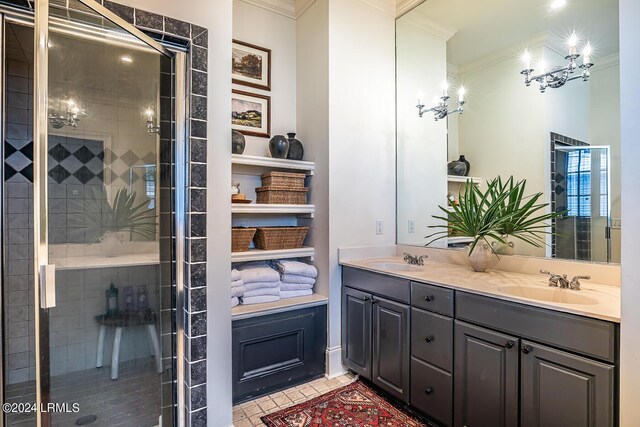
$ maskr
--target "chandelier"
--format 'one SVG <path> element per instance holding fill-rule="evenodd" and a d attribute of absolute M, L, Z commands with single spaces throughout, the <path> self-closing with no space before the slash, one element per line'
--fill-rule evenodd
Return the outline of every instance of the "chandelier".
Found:
<path fill-rule="evenodd" d="M 64 111 L 55 112 L 51 112 L 48 117 L 49 123 L 56 129 L 60 129 L 66 126 L 76 129 L 80 120 L 80 116 L 85 116 L 86 114 L 84 110 L 80 109 L 73 99 L 69 99 L 61 102 L 65 106 Z"/>
<path fill-rule="evenodd" d="M 578 37 L 574 32 L 570 37 L 568 41 L 569 49 L 569 53 L 565 58 L 568 62 L 567 66 L 557 68 L 547 71 L 544 61 L 540 61 L 538 75 L 532 75 L 534 70 L 531 66 L 531 55 L 526 49 L 522 57 L 525 67 L 520 73 L 525 76 L 525 85 L 530 86 L 533 81 L 539 82 L 539 92 L 544 93 L 548 87 L 554 89 L 564 86 L 567 82 L 581 78 L 584 82 L 588 81 L 590 77 L 590 73 L 589 69 L 594 65 L 591 61 L 592 46 L 587 42 L 582 51 L 582 64 L 578 66 L 577 59 L 581 56 L 577 52 Z M 579 67 L 582 71 L 579 75 L 573 75 Z"/>
<path fill-rule="evenodd" d="M 418 112 L 420 119 L 426 113 L 433 112 L 435 121 L 442 119 L 451 114 L 457 113 L 462 114 L 463 112 L 463 106 L 465 103 L 464 99 L 466 91 L 463 85 L 458 88 L 458 107 L 453 110 L 449 110 L 449 105 L 448 105 L 450 97 L 448 94 L 448 84 L 446 81 L 443 85 L 443 95 L 440 97 L 435 97 L 434 102 L 436 105 L 427 109 L 424 104 L 422 104 L 419 98 L 417 107 L 419 111 Z"/>

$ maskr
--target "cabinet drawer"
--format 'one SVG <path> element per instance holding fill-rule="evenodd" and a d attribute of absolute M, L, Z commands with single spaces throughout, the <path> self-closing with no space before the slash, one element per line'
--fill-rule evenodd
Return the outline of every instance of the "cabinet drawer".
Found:
<path fill-rule="evenodd" d="M 461 292 L 456 292 L 456 318 L 510 333 L 526 338 L 593 357 L 615 363 L 617 343 L 617 328 L 613 323 L 529 306 Z"/>
<path fill-rule="evenodd" d="M 411 364 L 412 373 L 411 384 L 411 404 L 416 408 L 443 424 L 450 427 L 452 423 L 452 376 L 448 373 L 426 364 L 412 357 Z"/>
<path fill-rule="evenodd" d="M 407 280 L 356 269 L 355 268 L 343 267 L 343 285 L 369 292 L 385 297 L 405 303 L 409 303 L 410 299 L 410 282 Z"/>
<path fill-rule="evenodd" d="M 413 308 L 411 309 L 411 347 L 413 356 L 447 371 L 451 372 L 452 367 L 453 349 L 453 319 L 440 315 Z"/>
<path fill-rule="evenodd" d="M 415 282 L 411 282 L 411 305 L 417 307 L 443 314 L 449 316 L 453 316 L 453 309 L 454 291 L 441 287 Z"/>

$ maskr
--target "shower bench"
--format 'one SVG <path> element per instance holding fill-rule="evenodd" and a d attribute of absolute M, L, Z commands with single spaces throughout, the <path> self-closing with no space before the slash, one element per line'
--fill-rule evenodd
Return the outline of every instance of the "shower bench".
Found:
<path fill-rule="evenodd" d="M 98 341 L 96 367 L 101 368 L 103 364 L 104 341 L 107 327 L 115 327 L 114 343 L 113 344 L 111 366 L 111 380 L 118 379 L 119 359 L 120 347 L 123 328 L 138 326 L 146 326 L 152 354 L 155 358 L 156 368 L 158 373 L 162 373 L 161 353 L 155 324 L 158 318 L 152 310 L 140 311 L 133 311 L 129 312 L 125 311 L 109 316 L 105 315 L 95 316 L 96 320 L 100 327 Z"/>

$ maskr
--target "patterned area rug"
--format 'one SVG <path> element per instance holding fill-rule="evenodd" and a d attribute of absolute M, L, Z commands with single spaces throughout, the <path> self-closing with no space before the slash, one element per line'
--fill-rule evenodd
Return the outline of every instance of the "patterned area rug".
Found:
<path fill-rule="evenodd" d="M 391 427 L 428 427 L 424 423 L 417 420 L 392 404 L 359 380 L 353 383 L 297 405 L 262 417 L 262 421 L 269 427 L 343 426 L 356 427 L 382 426 Z"/>

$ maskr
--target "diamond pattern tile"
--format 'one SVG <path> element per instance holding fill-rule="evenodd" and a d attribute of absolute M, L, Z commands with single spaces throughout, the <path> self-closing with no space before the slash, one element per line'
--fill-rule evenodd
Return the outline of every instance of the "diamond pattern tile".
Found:
<path fill-rule="evenodd" d="M 96 156 L 88 147 L 84 145 L 72 154 L 77 159 L 84 164 L 88 163 L 88 162 Z"/>
<path fill-rule="evenodd" d="M 71 174 L 71 173 L 67 171 L 64 167 L 59 164 L 58 164 L 49 171 L 49 175 L 53 180 L 59 184 L 60 184 L 68 178 Z"/>
<path fill-rule="evenodd" d="M 71 152 L 64 147 L 60 144 L 57 144 L 49 150 L 49 154 L 53 157 L 52 158 L 58 162 L 60 162 L 67 158 L 71 155 Z"/>
<path fill-rule="evenodd" d="M 75 172 L 74 171 L 73 176 L 77 178 L 82 184 L 85 184 L 90 181 L 97 176 L 92 172 L 85 166 L 83 166 Z"/>

